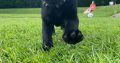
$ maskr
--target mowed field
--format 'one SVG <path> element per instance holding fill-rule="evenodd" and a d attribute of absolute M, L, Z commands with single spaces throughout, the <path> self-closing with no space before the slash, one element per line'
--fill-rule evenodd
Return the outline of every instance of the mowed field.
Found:
<path fill-rule="evenodd" d="M 41 47 L 42 41 L 42 35 L 41 33 L 42 29 L 42 24 L 40 12 L 42 10 L 39 8 L 26 8 L 6 9 L 0 9 L 0 63 L 120 63 L 120 18 L 113 18 L 112 15 L 116 13 L 120 12 L 120 5 L 117 5 L 113 6 L 105 6 L 97 7 L 97 9 L 94 13 L 94 17 L 92 18 L 88 18 L 85 14 L 84 16 L 83 11 L 87 8 L 78 8 L 78 14 L 80 21 L 79 29 L 83 32 L 84 36 L 84 40 L 81 42 L 75 45 L 71 45 L 67 44 L 63 41 L 61 37 L 63 33 L 63 31 L 58 27 L 56 27 L 56 35 L 53 35 L 54 47 L 48 52 L 43 51 Z"/>

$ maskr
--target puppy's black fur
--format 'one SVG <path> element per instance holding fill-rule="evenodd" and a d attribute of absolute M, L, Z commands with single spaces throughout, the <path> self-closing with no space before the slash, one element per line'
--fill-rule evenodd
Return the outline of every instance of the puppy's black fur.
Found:
<path fill-rule="evenodd" d="M 61 26 L 64 30 L 63 36 L 62 37 L 65 42 L 71 44 L 75 44 L 83 40 L 83 36 L 81 32 L 78 30 L 79 22 L 77 15 L 76 0 L 43 0 L 42 13 L 42 33 L 43 43 L 42 45 L 44 50 L 49 50 L 52 46 L 53 48 L 52 34 L 54 31 L 54 25 L 57 26 Z"/>

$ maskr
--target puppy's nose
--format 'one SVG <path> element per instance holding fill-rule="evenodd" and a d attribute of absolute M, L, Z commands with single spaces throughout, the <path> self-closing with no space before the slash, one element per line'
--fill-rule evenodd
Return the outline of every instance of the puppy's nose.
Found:
<path fill-rule="evenodd" d="M 76 36 L 76 33 L 74 32 L 72 32 L 70 36 L 73 38 L 77 37 Z"/>

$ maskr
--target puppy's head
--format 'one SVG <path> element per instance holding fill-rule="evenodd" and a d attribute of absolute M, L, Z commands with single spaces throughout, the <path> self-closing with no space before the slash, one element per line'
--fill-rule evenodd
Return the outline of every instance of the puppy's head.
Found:
<path fill-rule="evenodd" d="M 65 42 L 69 44 L 75 44 L 83 40 L 83 34 L 78 30 L 74 31 L 68 33 L 64 33 L 62 37 Z"/>

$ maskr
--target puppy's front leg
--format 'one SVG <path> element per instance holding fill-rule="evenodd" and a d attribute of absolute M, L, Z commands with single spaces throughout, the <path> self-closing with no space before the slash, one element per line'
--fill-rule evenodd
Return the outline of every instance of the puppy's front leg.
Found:
<path fill-rule="evenodd" d="M 52 35 L 52 34 L 54 30 L 54 25 L 48 24 L 43 21 L 42 24 L 42 40 L 43 38 L 42 48 L 46 51 L 50 49 L 52 46 L 53 48 Z"/>

